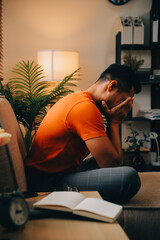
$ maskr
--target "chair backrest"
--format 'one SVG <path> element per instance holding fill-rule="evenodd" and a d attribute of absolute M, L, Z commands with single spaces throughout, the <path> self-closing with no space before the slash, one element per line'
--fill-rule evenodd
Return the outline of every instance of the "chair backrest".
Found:
<path fill-rule="evenodd" d="M 18 189 L 22 192 L 27 191 L 27 186 L 24 167 L 24 159 L 26 155 L 26 152 L 23 139 L 21 133 L 18 123 L 12 108 L 10 104 L 7 99 L 3 96 L 0 96 L 0 121 L 2 126 L 5 130 L 7 132 L 12 134 L 12 136 L 11 140 L 8 144 L 8 147 L 12 162 L 18 186 Z M 5 191 L 10 191 L 15 190 L 14 179 L 11 169 L 5 146 L 4 147 L 0 147 L 0 192 Z"/>

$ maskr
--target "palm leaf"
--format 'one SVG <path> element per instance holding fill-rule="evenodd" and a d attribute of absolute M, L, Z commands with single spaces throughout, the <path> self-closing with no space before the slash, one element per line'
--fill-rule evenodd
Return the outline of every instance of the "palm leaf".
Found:
<path fill-rule="evenodd" d="M 11 104 L 17 118 L 18 122 L 22 124 L 26 128 L 26 133 L 24 138 L 27 151 L 28 151 L 33 140 L 36 132 L 41 122 L 46 114 L 48 104 L 52 104 L 56 102 L 56 101 L 69 93 L 74 92 L 69 88 L 77 85 L 71 81 L 79 80 L 77 75 L 78 69 L 68 76 L 65 77 L 53 90 L 46 94 L 46 89 L 48 92 L 49 82 L 40 81 L 44 78 L 44 71 L 40 65 L 36 64 L 32 61 L 33 62 L 26 61 L 28 62 L 23 61 L 15 65 L 12 71 L 14 75 L 4 87 L 0 81 L 0 93 L 4 95 L 8 100 Z"/>

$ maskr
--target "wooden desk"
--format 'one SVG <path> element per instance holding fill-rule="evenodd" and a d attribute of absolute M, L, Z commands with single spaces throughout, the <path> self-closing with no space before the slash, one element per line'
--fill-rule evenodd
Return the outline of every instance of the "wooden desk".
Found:
<path fill-rule="evenodd" d="M 93 221 L 84 221 L 68 219 L 58 219 L 52 218 L 54 219 L 44 219 L 30 220 L 25 226 L 23 230 L 12 233 L 7 233 L 5 229 L 0 226 L 0 239 L 15 240 L 83 240 L 107 240 L 105 239 L 114 240 L 128 240 L 127 236 L 121 227 L 117 222 L 112 224 L 108 223 L 99 222 Z M 101 198 L 98 192 L 81 192 L 87 197 L 94 197 Z M 44 193 L 41 193 L 38 197 L 27 200 L 32 201 L 39 200 L 44 197 Z"/>

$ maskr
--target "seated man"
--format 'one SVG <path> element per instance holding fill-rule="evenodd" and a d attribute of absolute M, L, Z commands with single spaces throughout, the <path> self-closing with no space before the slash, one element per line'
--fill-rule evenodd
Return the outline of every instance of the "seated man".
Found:
<path fill-rule="evenodd" d="M 121 166 L 123 158 L 119 133 L 119 125 L 127 115 L 132 106 L 134 98 L 134 94 L 139 92 L 141 86 L 136 82 L 134 73 L 128 66 L 112 64 L 103 72 L 98 80 L 90 87 L 86 91 L 82 91 L 70 94 L 57 102 L 48 112 L 42 122 L 38 130 L 30 151 L 25 161 L 26 167 L 26 171 L 28 178 L 29 188 L 36 191 L 44 191 L 63 190 L 63 185 L 66 184 L 70 187 L 76 187 L 81 191 L 98 191 L 105 200 L 116 202 L 123 202 L 127 201 L 136 194 L 140 187 L 140 180 L 136 171 L 130 167 Z M 102 116 L 103 114 L 107 122 L 107 127 L 105 128 Z M 94 157 L 84 160 L 89 153 Z"/>

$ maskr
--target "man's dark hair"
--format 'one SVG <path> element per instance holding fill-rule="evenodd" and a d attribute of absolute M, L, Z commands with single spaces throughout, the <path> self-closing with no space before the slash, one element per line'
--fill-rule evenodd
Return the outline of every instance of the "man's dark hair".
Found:
<path fill-rule="evenodd" d="M 136 79 L 136 76 L 134 72 L 129 66 L 125 65 L 112 64 L 102 73 L 97 81 L 98 82 L 104 82 L 108 80 L 107 76 L 110 75 L 111 79 L 111 80 L 115 80 L 118 82 L 118 86 L 119 92 L 130 92 L 130 91 L 133 85 L 135 92 L 135 93 L 139 93 L 141 90 L 141 86 L 140 82 Z"/>

